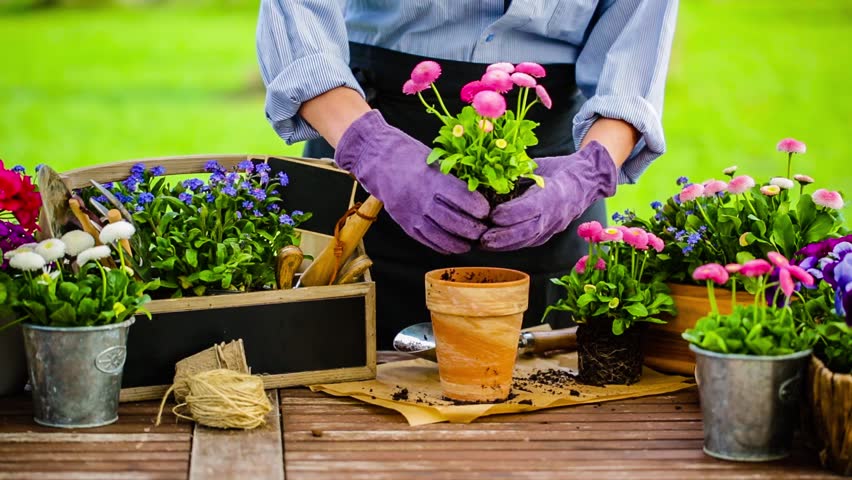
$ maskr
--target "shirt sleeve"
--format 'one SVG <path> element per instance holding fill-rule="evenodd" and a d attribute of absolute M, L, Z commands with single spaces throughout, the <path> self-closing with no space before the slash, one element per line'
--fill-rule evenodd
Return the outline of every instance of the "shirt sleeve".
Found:
<path fill-rule="evenodd" d="M 634 183 L 652 161 L 665 152 L 666 147 L 661 118 L 665 84 L 676 20 L 678 0 L 611 0 L 602 7 L 602 14 L 592 28 L 577 61 L 576 71 L 578 87 L 588 99 L 575 117 L 573 133 L 578 148 L 593 123 L 600 117 L 620 119 L 632 124 L 641 134 L 641 138 L 631 155 L 620 169 L 619 183 Z"/>
<path fill-rule="evenodd" d="M 289 144 L 321 136 L 297 113 L 302 103 L 330 90 L 341 86 L 353 89 L 364 95 L 349 67 L 349 51 L 344 15 L 345 0 L 262 0 L 260 10 L 257 30 L 257 52 L 262 76 L 266 89 L 265 112 L 268 120 L 280 137 Z"/>

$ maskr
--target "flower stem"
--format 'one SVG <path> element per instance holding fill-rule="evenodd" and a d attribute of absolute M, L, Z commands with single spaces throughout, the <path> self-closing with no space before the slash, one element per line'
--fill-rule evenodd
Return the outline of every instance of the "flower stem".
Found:
<path fill-rule="evenodd" d="M 711 313 L 718 314 L 717 304 L 716 302 L 714 288 L 714 282 L 708 279 L 707 282 L 708 297 L 711 308 Z"/>
<path fill-rule="evenodd" d="M 731 276 L 732 288 L 731 308 L 732 312 L 735 308 L 737 304 L 736 297 L 737 299 L 736 278 L 733 276 Z"/>
<path fill-rule="evenodd" d="M 790 178 L 791 176 L 791 168 L 792 152 L 788 152 L 788 158 L 787 173 L 787 177 L 785 178 Z"/>
<path fill-rule="evenodd" d="M 430 86 L 436 95 L 438 101 L 446 116 L 449 117 L 451 116 L 446 107 L 438 90 L 435 86 L 434 83 L 431 83 Z"/>
<path fill-rule="evenodd" d="M 417 95 L 421 102 L 424 106 L 426 108 L 427 112 L 435 114 L 446 126 L 447 122 L 443 115 L 440 114 L 433 106 L 428 104 L 425 100 L 420 92 L 418 92 Z"/>
<path fill-rule="evenodd" d="M 756 211 L 754 208 L 752 203 L 749 198 L 748 194 L 744 194 L 743 197 L 745 198 L 746 202 L 754 215 L 757 216 L 758 216 Z"/>
<path fill-rule="evenodd" d="M 700 201 L 696 200 L 695 203 L 705 221 L 707 222 L 707 226 L 709 230 L 713 231 L 713 222 L 711 222 L 704 209 L 702 206 Z"/>

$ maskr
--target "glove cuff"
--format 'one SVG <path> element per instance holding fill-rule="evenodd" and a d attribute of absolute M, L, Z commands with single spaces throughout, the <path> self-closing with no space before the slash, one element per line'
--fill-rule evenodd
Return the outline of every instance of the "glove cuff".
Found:
<path fill-rule="evenodd" d="M 364 150 L 368 148 L 370 144 L 370 138 L 375 135 L 377 131 L 386 129 L 390 127 L 378 110 L 371 110 L 358 118 L 345 130 L 338 143 L 334 157 L 335 162 L 340 168 L 348 171 L 358 177 L 357 171 Z"/>
<path fill-rule="evenodd" d="M 587 176 L 595 178 L 600 198 L 605 198 L 613 196 L 616 192 L 618 174 L 615 163 L 606 147 L 596 141 L 591 141 L 578 152 L 583 156 L 586 164 L 584 170 L 587 174 Z"/>

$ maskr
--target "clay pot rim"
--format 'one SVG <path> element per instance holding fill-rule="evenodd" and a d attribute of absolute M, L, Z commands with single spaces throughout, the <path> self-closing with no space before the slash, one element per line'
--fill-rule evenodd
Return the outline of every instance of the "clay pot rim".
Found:
<path fill-rule="evenodd" d="M 520 286 L 529 283 L 530 279 L 529 275 L 523 271 L 512 269 L 497 267 L 446 267 L 427 272 L 425 275 L 427 281 L 446 286 L 459 286 L 463 285 L 467 288 L 503 288 L 513 286 Z M 445 272 L 451 269 L 462 273 L 472 271 L 481 271 L 486 270 L 496 272 L 501 272 L 518 275 L 520 279 L 501 282 L 482 283 L 472 282 L 441 280 L 440 276 Z"/>

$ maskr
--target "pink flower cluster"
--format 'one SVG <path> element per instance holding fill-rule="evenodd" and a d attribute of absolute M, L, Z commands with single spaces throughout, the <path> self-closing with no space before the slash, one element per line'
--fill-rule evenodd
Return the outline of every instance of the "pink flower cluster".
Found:
<path fill-rule="evenodd" d="M 713 179 L 708 180 L 701 184 L 689 184 L 683 187 L 678 196 L 680 202 L 693 201 L 703 197 L 710 198 L 724 192 L 734 195 L 739 195 L 749 191 L 757 185 L 753 177 L 746 175 L 733 177 L 729 182 Z M 844 208 L 844 201 L 841 194 L 837 191 L 832 191 L 824 189 L 817 189 L 811 197 L 816 205 L 838 210 Z M 769 185 L 760 186 L 760 194 L 770 197 L 780 194 L 782 190 L 787 190 L 793 187 L 792 181 L 785 177 L 776 177 L 771 180 Z M 805 175 L 795 175 L 796 180 L 803 185 L 813 183 L 813 179 Z"/>
<path fill-rule="evenodd" d="M 460 93 L 461 99 L 467 103 L 472 104 L 477 113 L 483 117 L 494 119 L 503 115 L 507 108 L 505 99 L 503 95 L 509 92 L 516 86 L 520 88 L 534 89 L 539 101 L 549 110 L 552 106 L 552 101 L 545 87 L 539 84 L 536 79 L 546 77 L 545 68 L 537 63 L 525 62 L 516 65 L 506 62 L 500 62 L 488 66 L 482 77 L 463 86 Z M 410 95 L 417 94 L 431 87 L 441 74 L 441 66 L 436 62 L 430 60 L 421 62 L 413 69 L 409 80 L 405 82 L 402 89 L 403 93 Z"/>
<path fill-rule="evenodd" d="M 578 235 L 589 243 L 615 242 L 616 243 L 623 242 L 638 250 L 647 250 L 651 248 L 657 252 L 662 252 L 665 246 L 664 241 L 654 234 L 638 227 L 631 227 L 619 226 L 604 228 L 597 220 L 580 224 L 578 227 Z"/>
<path fill-rule="evenodd" d="M 761 277 L 777 269 L 779 278 L 780 287 L 785 296 L 790 297 L 795 289 L 795 279 L 809 287 L 814 285 L 814 278 L 802 268 L 791 264 L 788 259 L 778 252 L 769 252 L 766 257 L 770 260 L 754 259 L 741 264 L 735 263 L 724 266 L 714 263 L 703 265 L 695 269 L 692 275 L 693 279 L 700 281 L 708 280 L 720 285 L 727 283 L 730 274 L 737 274 L 747 277 Z"/>

